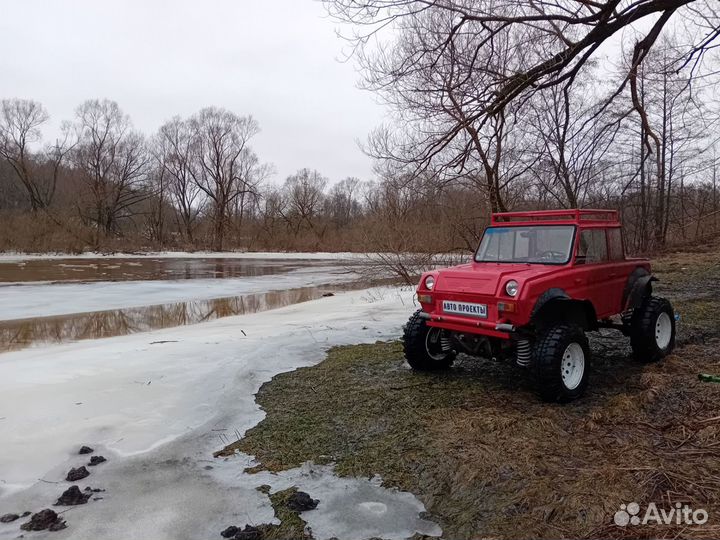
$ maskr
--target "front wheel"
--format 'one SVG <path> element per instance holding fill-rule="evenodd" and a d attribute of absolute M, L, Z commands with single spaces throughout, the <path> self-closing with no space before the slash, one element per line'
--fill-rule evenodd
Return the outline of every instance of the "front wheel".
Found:
<path fill-rule="evenodd" d="M 425 319 L 421 315 L 422 311 L 418 310 L 411 317 L 405 327 L 403 338 L 404 355 L 408 363 L 414 370 L 425 371 L 431 371 L 447 369 L 452 365 L 455 355 L 445 330 L 428 326 Z"/>
<path fill-rule="evenodd" d="M 670 302 L 662 297 L 649 296 L 633 314 L 631 322 L 631 344 L 635 359 L 642 362 L 657 362 L 672 352 L 675 342 L 675 322 L 674 311 Z"/>
<path fill-rule="evenodd" d="M 542 401 L 553 402 L 567 402 L 581 397 L 587 387 L 591 356 L 587 338 L 582 328 L 574 324 L 558 324 L 548 328 L 539 336 L 534 348 L 534 366 L 538 391 Z"/>

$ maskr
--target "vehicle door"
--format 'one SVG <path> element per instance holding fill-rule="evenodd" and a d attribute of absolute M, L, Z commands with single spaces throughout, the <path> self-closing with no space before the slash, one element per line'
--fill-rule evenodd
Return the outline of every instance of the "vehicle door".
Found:
<path fill-rule="evenodd" d="M 585 228 L 580 231 L 575 259 L 575 282 L 579 287 L 577 296 L 592 302 L 599 318 L 609 316 L 612 311 L 613 299 L 608 297 L 607 283 L 608 263 L 606 228 Z"/>
<path fill-rule="evenodd" d="M 608 309 L 613 315 L 622 312 L 623 295 L 630 270 L 630 268 L 625 262 L 624 250 L 621 229 L 620 227 L 611 227 L 606 229 L 608 253 L 608 260 L 607 271 L 605 274 L 606 283 L 604 288 L 606 297 L 608 301 Z"/>

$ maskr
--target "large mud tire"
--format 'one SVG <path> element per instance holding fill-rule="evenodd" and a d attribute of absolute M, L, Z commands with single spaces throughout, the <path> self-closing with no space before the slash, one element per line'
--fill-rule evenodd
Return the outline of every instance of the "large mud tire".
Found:
<path fill-rule="evenodd" d="M 645 363 L 657 362 L 671 353 L 674 347 L 676 333 L 674 311 L 670 302 L 662 297 L 648 296 L 640 307 L 636 308 L 631 320 L 631 344 L 634 356 L 637 361 Z"/>
<path fill-rule="evenodd" d="M 418 309 L 410 318 L 404 329 L 403 342 L 404 355 L 408 363 L 414 370 L 423 371 L 436 371 L 450 368 L 455 358 L 455 352 L 444 350 L 441 345 L 444 330 L 428 326 L 425 319 L 421 315 L 422 311 Z"/>
<path fill-rule="evenodd" d="M 567 402 L 581 397 L 587 389 L 591 355 L 587 338 L 582 328 L 575 324 L 562 323 L 547 327 L 543 330 L 535 344 L 533 354 L 533 364 L 535 372 L 538 393 L 542 400 L 548 402 Z"/>

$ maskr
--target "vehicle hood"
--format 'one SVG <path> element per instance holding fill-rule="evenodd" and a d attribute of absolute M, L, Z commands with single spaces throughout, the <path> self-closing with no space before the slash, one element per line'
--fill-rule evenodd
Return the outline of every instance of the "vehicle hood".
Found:
<path fill-rule="evenodd" d="M 478 263 L 474 262 L 436 271 L 436 285 L 433 289 L 438 292 L 465 293 L 471 293 L 487 295 L 497 295 L 503 285 L 512 278 L 521 285 L 527 280 L 537 276 L 544 276 L 561 271 L 564 267 L 556 265 L 526 264 L 494 263 Z"/>

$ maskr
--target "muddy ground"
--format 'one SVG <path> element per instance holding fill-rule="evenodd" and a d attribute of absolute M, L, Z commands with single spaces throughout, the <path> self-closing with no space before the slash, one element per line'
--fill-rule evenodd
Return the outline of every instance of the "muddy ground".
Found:
<path fill-rule="evenodd" d="M 699 381 L 698 373 L 720 374 L 720 250 L 716 246 L 709 251 L 666 255 L 653 265 L 661 281 L 655 291 L 671 299 L 680 315 L 677 351 L 660 364 L 640 365 L 632 360 L 627 339 L 612 330 L 590 338 L 594 354 L 590 388 L 583 400 L 563 406 L 539 403 L 528 374 L 508 364 L 460 357 L 452 371 L 440 374 L 412 374 L 403 360 L 400 342 L 334 348 L 320 365 L 279 375 L 263 386 L 256 398 L 268 416 L 237 443 L 225 449 L 226 454 L 236 449 L 255 455 L 263 468 L 283 471 L 307 461 L 336 462 L 338 474 L 356 476 L 382 475 L 385 484 L 415 493 L 444 530 L 443 538 L 630 538 L 720 538 L 720 384 Z M 655 525 L 619 527 L 613 524 L 613 515 L 622 505 L 635 501 L 644 509 L 651 501 L 668 510 L 680 503 L 707 510 L 710 518 L 706 525 Z"/>

